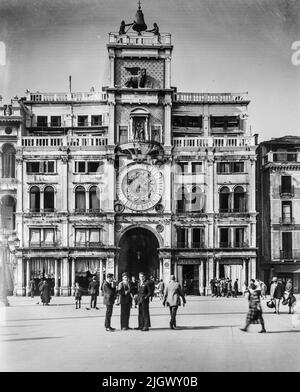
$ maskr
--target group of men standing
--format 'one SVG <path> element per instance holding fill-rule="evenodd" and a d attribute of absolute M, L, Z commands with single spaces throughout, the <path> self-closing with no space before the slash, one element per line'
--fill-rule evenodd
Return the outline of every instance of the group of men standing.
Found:
<path fill-rule="evenodd" d="M 138 310 L 138 326 L 134 329 L 142 331 L 149 331 L 151 324 L 149 306 L 154 295 L 155 287 L 153 280 L 147 279 L 145 273 L 140 272 L 138 283 L 133 278 L 131 282 L 128 274 L 125 271 L 122 275 L 122 280 L 117 284 L 114 280 L 113 274 L 108 273 L 105 280 L 102 285 L 101 289 L 103 293 L 103 303 L 106 307 L 105 321 L 104 326 L 107 332 L 111 332 L 115 331 L 111 324 L 113 309 L 114 304 L 120 305 L 120 322 L 121 330 L 125 331 L 131 329 L 129 325 L 130 313 L 134 303 Z M 179 283 L 175 281 L 175 276 L 171 274 L 170 282 L 166 285 L 162 299 L 163 301 L 163 307 L 167 305 L 170 309 L 170 329 L 176 329 L 176 317 L 178 306 L 181 306 L 181 298 L 184 306 L 186 302 L 183 291 Z M 90 308 L 98 309 L 96 305 L 99 292 L 99 284 L 94 276 L 89 285 L 89 292 L 91 296 Z M 78 308 L 78 291 L 75 290 L 75 294 L 76 308 Z"/>
<path fill-rule="evenodd" d="M 231 296 L 235 298 L 237 298 L 237 297 L 239 293 L 239 288 L 238 279 L 235 280 L 233 284 L 232 285 L 232 280 L 229 278 L 223 278 L 219 279 L 215 278 L 210 281 L 211 292 L 211 296 L 214 297 L 227 297 Z"/>

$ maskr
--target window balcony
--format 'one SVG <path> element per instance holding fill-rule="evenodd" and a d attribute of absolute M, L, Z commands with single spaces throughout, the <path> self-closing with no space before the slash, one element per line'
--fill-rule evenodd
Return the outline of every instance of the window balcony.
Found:
<path fill-rule="evenodd" d="M 29 248 L 50 248 L 57 247 L 59 245 L 58 242 L 44 242 L 40 241 L 42 242 L 30 243 L 29 244 Z"/>
<path fill-rule="evenodd" d="M 36 148 L 51 148 L 58 149 L 62 147 L 103 147 L 107 146 L 108 142 L 107 137 L 99 136 L 56 136 L 58 137 L 50 136 L 37 136 L 35 137 L 22 137 L 21 141 L 22 143 L 22 147 L 31 148 L 29 149 Z"/>
<path fill-rule="evenodd" d="M 288 216 L 286 217 L 280 217 L 279 219 L 279 223 L 282 225 L 291 225 L 295 224 L 295 218 L 293 217 Z"/>
<path fill-rule="evenodd" d="M 196 137 L 173 137 L 173 143 L 174 147 L 180 149 L 184 148 L 188 149 L 193 148 L 205 148 L 209 147 L 230 148 L 236 148 L 241 147 L 245 148 L 251 146 L 255 146 L 256 144 L 255 137 L 238 137 L 240 136 L 232 137 L 200 137 L 194 136 Z"/>
<path fill-rule="evenodd" d="M 248 92 L 238 93 L 196 93 L 178 92 L 174 94 L 174 99 L 176 102 L 191 103 L 209 103 L 207 102 L 216 103 L 232 103 L 245 102 L 249 102 Z"/>
<path fill-rule="evenodd" d="M 104 244 L 100 241 L 98 242 L 75 242 L 75 247 L 87 248 L 98 247 L 102 247 L 103 245 Z"/>
<path fill-rule="evenodd" d="M 279 191 L 280 197 L 294 197 L 295 195 L 294 189 L 294 185 L 293 185 L 289 188 L 284 188 L 281 186 L 279 186 Z"/>

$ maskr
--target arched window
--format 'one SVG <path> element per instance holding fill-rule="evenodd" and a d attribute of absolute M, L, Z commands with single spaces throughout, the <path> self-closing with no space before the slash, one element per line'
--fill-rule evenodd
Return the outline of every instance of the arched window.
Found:
<path fill-rule="evenodd" d="M 177 208 L 177 212 L 181 213 L 183 212 L 187 212 L 188 210 L 188 206 L 189 202 L 188 197 L 187 199 L 188 193 L 184 186 L 178 189 L 176 196 Z"/>
<path fill-rule="evenodd" d="M 44 211 L 47 212 L 53 212 L 54 210 L 54 190 L 51 186 L 47 186 L 44 190 Z"/>
<path fill-rule="evenodd" d="M 82 186 L 78 186 L 75 191 L 75 208 L 76 212 L 85 212 L 86 208 L 86 195 L 85 188 Z"/>
<path fill-rule="evenodd" d="M 16 204 L 14 198 L 11 196 L 7 195 L 2 198 L 1 203 L 1 227 L 4 229 L 11 230 L 15 230 L 15 218 Z"/>
<path fill-rule="evenodd" d="M 223 187 L 220 189 L 219 198 L 219 212 L 230 212 L 230 191 L 228 187 Z"/>
<path fill-rule="evenodd" d="M 234 212 L 245 212 L 246 210 L 246 195 L 243 187 L 239 186 L 234 189 Z"/>
<path fill-rule="evenodd" d="M 7 144 L 3 146 L 2 151 L 3 151 L 2 158 L 2 177 L 5 178 L 15 178 L 15 150 L 13 146 L 9 144 Z"/>
<path fill-rule="evenodd" d="M 100 209 L 100 196 L 99 192 L 97 195 L 97 188 L 96 186 L 92 186 L 89 191 L 89 207 L 91 212 L 98 212 Z"/>
<path fill-rule="evenodd" d="M 192 189 L 192 191 L 190 199 L 190 212 L 199 213 L 204 211 L 205 209 L 205 195 L 202 191 L 200 187 L 196 186 L 195 185 Z"/>
<path fill-rule="evenodd" d="M 40 212 L 40 190 L 37 186 L 33 186 L 30 190 L 30 211 L 33 212 Z"/>

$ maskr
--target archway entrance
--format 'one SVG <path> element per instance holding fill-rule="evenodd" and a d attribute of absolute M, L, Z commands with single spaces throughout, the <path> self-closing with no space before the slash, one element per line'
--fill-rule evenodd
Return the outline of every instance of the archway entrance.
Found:
<path fill-rule="evenodd" d="M 124 233 L 119 243 L 120 250 L 118 268 L 118 279 L 120 279 L 123 272 L 126 272 L 137 277 L 140 271 L 144 272 L 149 276 L 151 275 L 157 279 L 159 278 L 159 264 L 158 253 L 159 243 L 155 235 L 150 231 L 144 228 L 133 228 Z"/>

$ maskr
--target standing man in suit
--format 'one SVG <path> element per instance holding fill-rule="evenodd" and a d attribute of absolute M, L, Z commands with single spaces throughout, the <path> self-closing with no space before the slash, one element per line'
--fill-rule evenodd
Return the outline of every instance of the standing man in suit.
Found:
<path fill-rule="evenodd" d="M 149 327 L 151 326 L 150 322 L 149 303 L 149 299 L 151 296 L 151 289 L 148 282 L 146 281 L 146 277 L 144 273 L 140 271 L 139 275 L 138 292 L 137 303 L 138 301 L 138 327 L 134 329 L 145 331 L 149 331 Z"/>
<path fill-rule="evenodd" d="M 183 305 L 184 307 L 186 302 L 185 298 L 184 293 L 179 283 L 175 281 L 175 276 L 171 274 L 170 281 L 167 285 L 165 291 L 163 303 L 163 306 L 167 305 L 170 309 L 170 314 L 171 318 L 170 323 L 170 328 L 175 330 L 176 326 L 176 316 L 178 308 L 181 304 L 180 296 L 181 298 L 182 296 Z"/>
<path fill-rule="evenodd" d="M 90 303 L 90 308 L 85 308 L 88 310 L 91 308 L 93 308 L 97 310 L 99 310 L 100 309 L 96 306 L 97 304 L 97 298 L 99 294 L 99 284 L 97 281 L 96 276 L 94 276 L 91 281 L 88 288 L 88 291 L 91 296 Z"/>
<path fill-rule="evenodd" d="M 132 297 L 131 286 L 129 280 L 129 276 L 125 271 L 122 275 L 122 280 L 118 285 L 117 290 L 120 300 L 120 316 L 121 330 L 126 330 L 130 329 L 129 324 L 130 311 L 132 304 Z"/>
<path fill-rule="evenodd" d="M 106 331 L 112 332 L 116 329 L 111 327 L 111 319 L 113 311 L 113 306 L 115 301 L 116 295 L 116 288 L 113 281 L 113 275 L 112 273 L 108 273 L 105 281 L 103 284 L 103 304 L 106 305 L 105 327 Z"/>

